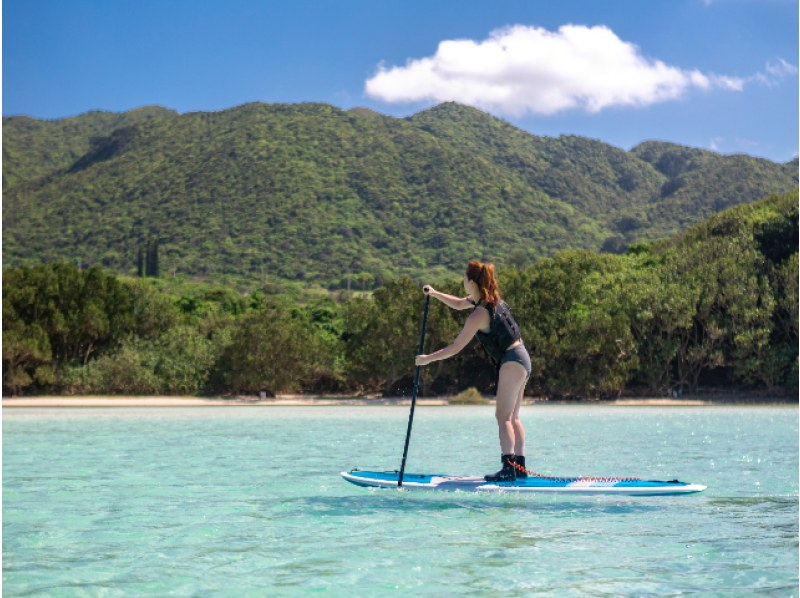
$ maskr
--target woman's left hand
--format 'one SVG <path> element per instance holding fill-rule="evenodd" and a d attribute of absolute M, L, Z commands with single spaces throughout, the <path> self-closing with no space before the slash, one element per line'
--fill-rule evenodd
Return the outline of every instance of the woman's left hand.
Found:
<path fill-rule="evenodd" d="M 429 363 L 428 359 L 428 355 L 417 355 L 415 361 L 416 366 L 421 366 L 428 365 Z"/>

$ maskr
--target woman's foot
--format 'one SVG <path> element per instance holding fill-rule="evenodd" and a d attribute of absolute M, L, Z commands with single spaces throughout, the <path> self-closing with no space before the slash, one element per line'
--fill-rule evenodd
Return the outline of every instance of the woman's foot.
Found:
<path fill-rule="evenodd" d="M 517 477 L 516 470 L 514 466 L 515 458 L 513 454 L 509 455 L 503 455 L 501 459 L 502 469 L 494 474 L 485 476 L 485 480 L 488 482 L 504 482 L 515 481 Z"/>
<path fill-rule="evenodd" d="M 516 478 L 527 478 L 528 474 L 526 469 L 525 456 L 517 455 L 514 460 L 516 467 Z"/>

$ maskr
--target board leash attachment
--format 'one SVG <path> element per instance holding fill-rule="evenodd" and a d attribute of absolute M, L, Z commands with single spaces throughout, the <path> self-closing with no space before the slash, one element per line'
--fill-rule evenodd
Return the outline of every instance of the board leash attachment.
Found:
<path fill-rule="evenodd" d="M 559 482 L 575 482 L 579 481 L 594 482 L 620 482 L 641 481 L 641 478 L 631 477 L 587 477 L 583 476 L 571 477 L 550 476 L 537 473 L 524 467 L 513 461 L 506 462 L 511 465 L 516 470 L 526 474 L 531 477 L 540 479 L 551 480 Z"/>

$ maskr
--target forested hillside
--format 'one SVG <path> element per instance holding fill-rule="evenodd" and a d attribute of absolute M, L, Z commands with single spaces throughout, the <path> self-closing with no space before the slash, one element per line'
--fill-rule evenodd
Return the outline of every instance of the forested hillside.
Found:
<path fill-rule="evenodd" d="M 371 289 L 401 274 L 442 276 L 459 271 L 469 256 L 520 266 L 568 247 L 620 252 L 632 243 L 673 234 L 719 210 L 797 187 L 797 161 L 783 165 L 746 156 L 727 156 L 665 143 L 647 142 L 627 152 L 598 141 L 576 137 L 536 137 L 477 110 L 455 104 L 443 104 L 405 119 L 392 118 L 364 109 L 345 111 L 323 104 L 270 105 L 250 104 L 218 112 L 178 114 L 161 108 L 145 108 L 123 114 L 93 113 L 51 122 L 21 117 L 3 118 L 3 251 L 5 264 L 30 264 L 67 260 L 85 267 L 96 263 L 120 273 L 136 274 L 139 251 L 158 241 L 161 276 L 198 277 L 234 284 L 240 288 L 277 287 L 285 280 L 331 288 Z"/>
<path fill-rule="evenodd" d="M 32 182 L 68 168 L 89 152 L 93 141 L 109 136 L 118 129 L 135 125 L 154 118 L 176 115 L 173 111 L 157 107 L 145 107 L 124 113 L 114 113 L 98 111 L 90 112 L 79 117 L 51 121 L 22 117 L 3 118 L 3 192 L 19 183 Z"/>
<path fill-rule="evenodd" d="M 165 288 L 162 279 L 120 277 L 98 266 L 82 271 L 70 263 L 3 268 L 3 393 L 37 393 L 169 394 L 344 391 L 357 392 L 381 390 L 392 396 L 406 391 L 412 374 L 423 301 L 420 283 L 405 277 L 393 279 L 369 294 L 349 295 L 338 302 L 327 296 L 302 304 L 285 295 L 244 294 L 216 285 L 185 283 L 180 292 Z M 797 397 L 798 377 L 798 195 L 796 191 L 728 209 L 681 234 L 662 241 L 634 245 L 622 256 L 570 248 L 520 268 L 508 266 L 499 269 L 500 288 L 519 322 L 534 365 L 528 393 L 556 397 L 610 397 L 625 392 L 667 393 L 671 388 L 693 392 L 707 387 L 757 390 Z M 474 341 L 458 356 L 423 368 L 424 393 L 457 392 L 473 385 L 488 393 L 493 390 L 493 370 Z M 454 340 L 467 315 L 433 300 L 428 321 L 426 352 L 437 349 Z M 447 293 L 464 293 L 459 276 L 424 280 Z"/>

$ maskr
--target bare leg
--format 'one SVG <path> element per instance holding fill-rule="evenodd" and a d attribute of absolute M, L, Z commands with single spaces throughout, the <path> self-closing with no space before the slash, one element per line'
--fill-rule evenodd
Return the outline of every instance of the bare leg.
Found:
<path fill-rule="evenodd" d="M 514 436 L 515 440 L 514 445 L 514 454 L 517 456 L 525 456 L 525 432 L 521 421 L 519 418 L 519 414 L 523 398 L 525 386 L 524 381 L 520 388 L 512 418 L 512 423 L 514 431 Z"/>
<path fill-rule="evenodd" d="M 501 451 L 503 455 L 513 454 L 517 443 L 514 421 L 515 411 L 518 415 L 520 399 L 528 373 L 521 364 L 514 362 L 506 362 L 500 369 L 496 400 L 496 418 L 498 423 Z M 519 429 L 522 433 L 522 442 L 524 448 L 524 432 L 520 424 Z"/>

